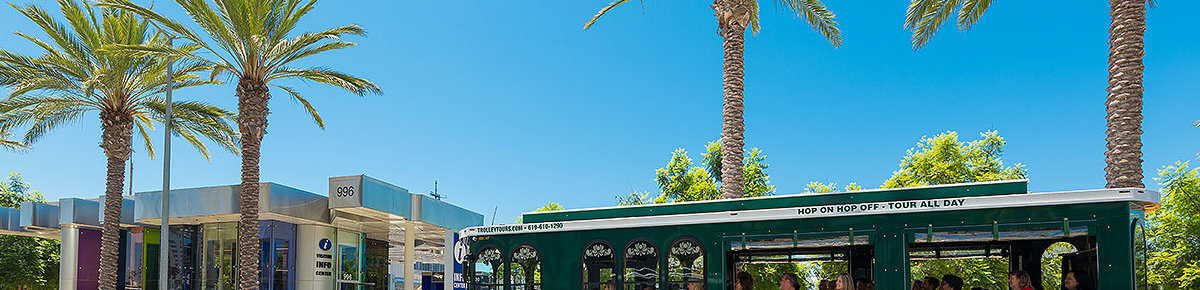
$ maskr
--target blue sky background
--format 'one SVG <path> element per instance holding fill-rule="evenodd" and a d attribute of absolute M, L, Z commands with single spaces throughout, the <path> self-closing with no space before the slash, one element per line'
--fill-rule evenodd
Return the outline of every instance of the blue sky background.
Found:
<path fill-rule="evenodd" d="M 329 176 L 366 174 L 421 193 L 430 192 L 436 179 L 447 200 L 489 216 L 497 208 L 497 223 L 511 223 L 520 214 L 553 200 L 568 208 L 611 206 L 615 196 L 635 191 L 657 191 L 653 171 L 665 164 L 674 148 L 685 147 L 697 161 L 705 143 L 720 137 L 722 47 L 708 3 L 648 0 L 615 9 L 588 32 L 581 25 L 609 1 L 323 1 L 301 25 L 307 31 L 355 22 L 369 31 L 358 47 L 309 59 L 305 64 L 332 67 L 370 79 L 382 87 L 385 95 L 361 97 L 326 87 L 295 83 L 322 113 L 328 127 L 321 131 L 285 93 L 276 91 L 261 161 L 262 179 L 325 194 Z M 1004 161 L 1027 164 L 1033 191 L 1103 188 L 1108 6 L 1104 1 L 998 1 L 969 34 L 947 26 L 923 51 L 914 52 L 902 24 L 907 1 L 830 1 L 845 36 L 844 46 L 836 50 L 798 19 L 772 5 L 763 5 L 761 33 L 747 38 L 747 145 L 765 150 L 771 179 L 780 193 L 799 192 L 811 180 L 878 187 L 920 137 L 954 129 L 968 140 L 987 130 L 997 130 L 1009 141 Z M 1200 116 L 1200 55 L 1194 14 L 1200 1 L 1162 1 L 1150 13 L 1147 37 L 1144 153 L 1147 187 L 1159 188 L 1150 178 L 1158 168 L 1180 160 L 1193 160 L 1200 147 L 1200 129 L 1191 126 Z M 62 127 L 26 153 L 0 152 L 0 171 L 19 171 L 47 198 L 102 195 L 106 175 L 95 114 L 80 123 Z M 220 152 L 207 161 L 177 138 L 173 163 L 173 188 L 239 183 L 240 158 Z M 135 156 L 134 191 L 158 190 L 161 186 L 161 160 Z M 236 108 L 233 84 L 178 91 L 176 98 L 201 100 Z M 32 32 L 35 27 L 8 6 L 0 9 L 0 30 Z M 0 34 L 0 48 L 29 54 L 35 47 L 12 34 Z M 176 4 L 162 0 L 153 7 L 171 15 L 182 16 Z"/>

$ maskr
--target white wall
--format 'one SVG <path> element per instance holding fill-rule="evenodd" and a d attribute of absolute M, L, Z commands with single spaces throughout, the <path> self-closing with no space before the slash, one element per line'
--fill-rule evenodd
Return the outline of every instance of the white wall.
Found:
<path fill-rule="evenodd" d="M 335 237 L 336 231 L 333 227 L 314 225 L 297 225 L 296 258 L 296 289 L 333 289 L 335 271 L 336 241 Z M 323 239 L 329 241 L 328 250 L 322 250 L 320 247 Z M 318 262 L 322 267 L 318 268 Z"/>

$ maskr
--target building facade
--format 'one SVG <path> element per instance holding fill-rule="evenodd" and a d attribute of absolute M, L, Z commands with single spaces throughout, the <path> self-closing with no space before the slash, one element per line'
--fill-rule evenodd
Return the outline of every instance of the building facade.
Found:
<path fill-rule="evenodd" d="M 444 250 L 455 242 L 454 233 L 466 227 L 483 225 L 482 215 L 425 195 L 410 193 L 407 189 L 364 175 L 330 177 L 328 196 L 269 182 L 259 184 L 261 266 L 259 278 L 261 289 L 444 289 L 438 278 L 444 277 L 444 270 L 455 266 Z M 236 263 L 238 247 L 237 228 L 240 185 L 171 189 L 170 196 L 168 280 L 171 289 L 234 289 L 239 278 Z M 104 201 L 102 197 L 92 199 L 66 198 L 50 203 L 23 202 L 20 209 L 0 208 L 0 233 L 61 239 L 60 289 L 95 289 L 98 285 L 100 230 Z M 120 240 L 119 283 L 127 289 L 158 289 L 162 192 L 138 192 L 123 199 Z"/>

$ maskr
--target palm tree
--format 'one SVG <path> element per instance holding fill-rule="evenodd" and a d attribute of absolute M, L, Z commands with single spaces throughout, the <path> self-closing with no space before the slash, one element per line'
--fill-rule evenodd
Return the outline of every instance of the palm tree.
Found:
<path fill-rule="evenodd" d="M 1154 6 L 1154 0 L 1110 0 L 1109 72 L 1106 107 L 1106 180 L 1108 188 L 1136 187 L 1143 188 L 1141 128 L 1143 96 L 1142 78 L 1143 74 L 1144 38 L 1146 27 L 1146 8 Z M 958 27 L 964 31 L 968 30 L 980 19 L 993 0 L 912 0 L 908 8 L 905 27 L 913 32 L 913 47 L 918 50 L 925 45 L 958 7 Z"/>
<path fill-rule="evenodd" d="M 720 180 L 723 198 L 738 198 L 744 194 L 744 182 L 742 174 L 744 149 L 744 51 L 745 33 L 748 28 L 755 32 L 759 31 L 759 4 L 757 0 L 715 0 L 711 6 L 715 11 L 719 35 L 723 38 L 724 55 L 723 72 L 724 93 L 723 108 L 721 170 Z M 783 6 L 805 21 L 836 48 L 841 45 L 841 34 L 833 13 L 819 0 L 778 0 Z M 585 24 L 584 29 L 588 29 L 601 17 L 614 8 L 630 0 L 616 0 L 603 8 Z"/>
<path fill-rule="evenodd" d="M 118 238 L 124 177 L 124 163 L 131 155 L 133 134 L 135 129 L 145 142 L 148 153 L 153 157 L 154 150 L 148 135 L 156 123 L 165 123 L 165 100 L 155 96 L 167 90 L 169 81 L 177 88 L 207 84 L 211 81 L 201 80 L 195 73 L 211 69 L 207 64 L 184 60 L 181 67 L 170 76 L 165 72 L 171 63 L 163 59 L 146 57 L 117 56 L 100 52 L 103 47 L 120 44 L 166 48 L 167 38 L 163 34 L 154 32 L 147 21 L 133 14 L 113 9 L 96 9 L 82 0 L 59 0 L 58 4 L 66 21 L 66 26 L 37 6 L 14 7 L 39 27 L 49 37 L 46 41 L 21 32 L 15 33 L 44 50 L 39 56 L 26 56 L 0 49 L 0 86 L 8 86 L 12 90 L 7 99 L 0 102 L 0 129 L 27 128 L 22 143 L 31 144 L 62 125 L 81 121 L 87 113 L 98 112 L 102 133 L 100 145 L 107 157 L 107 175 L 101 248 L 101 281 L 104 289 L 116 289 Z M 234 117 L 230 111 L 202 103 L 182 101 L 172 103 L 174 113 L 170 128 L 173 135 L 181 137 L 196 148 L 207 158 L 209 153 L 204 139 L 236 153 L 236 133 L 228 123 Z"/>
<path fill-rule="evenodd" d="M 193 49 L 186 49 L 131 45 L 123 46 L 123 52 L 138 55 L 170 56 L 191 59 L 214 67 L 213 75 L 226 74 L 238 80 L 236 93 L 239 102 L 238 123 L 241 136 L 242 170 L 240 220 L 238 226 L 240 289 L 257 289 L 259 276 L 258 195 L 260 146 L 267 127 L 269 88 L 274 87 L 286 92 L 302 105 L 322 129 L 323 121 L 311 104 L 295 90 L 276 83 L 286 79 L 306 80 L 338 87 L 358 95 L 381 93 L 380 88 L 370 81 L 323 67 L 294 68 L 288 65 L 307 57 L 356 45 L 355 43 L 339 40 L 342 35 L 365 35 L 365 30 L 356 25 L 347 25 L 314 33 L 302 33 L 289 38 L 297 22 L 314 8 L 316 0 L 216 0 L 212 6 L 205 0 L 176 0 L 204 34 L 199 34 L 173 20 L 127 0 L 105 0 L 99 5 L 127 10 L 152 20 L 191 43 Z"/>

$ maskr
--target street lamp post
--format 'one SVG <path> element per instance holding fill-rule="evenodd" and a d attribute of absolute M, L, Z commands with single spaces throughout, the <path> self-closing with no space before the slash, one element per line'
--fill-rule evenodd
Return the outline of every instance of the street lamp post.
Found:
<path fill-rule="evenodd" d="M 167 82 L 167 89 L 165 95 L 165 122 L 164 152 L 163 181 L 161 205 L 161 225 L 159 239 L 159 268 L 158 279 L 159 289 L 165 290 L 169 289 L 168 273 L 169 269 L 169 224 L 169 202 L 170 180 L 171 137 L 173 126 L 172 98 L 173 84 L 173 59 L 168 56 L 167 72 L 166 76 Z M 173 40 L 176 36 L 168 36 L 167 43 L 168 47 L 173 47 Z"/>

